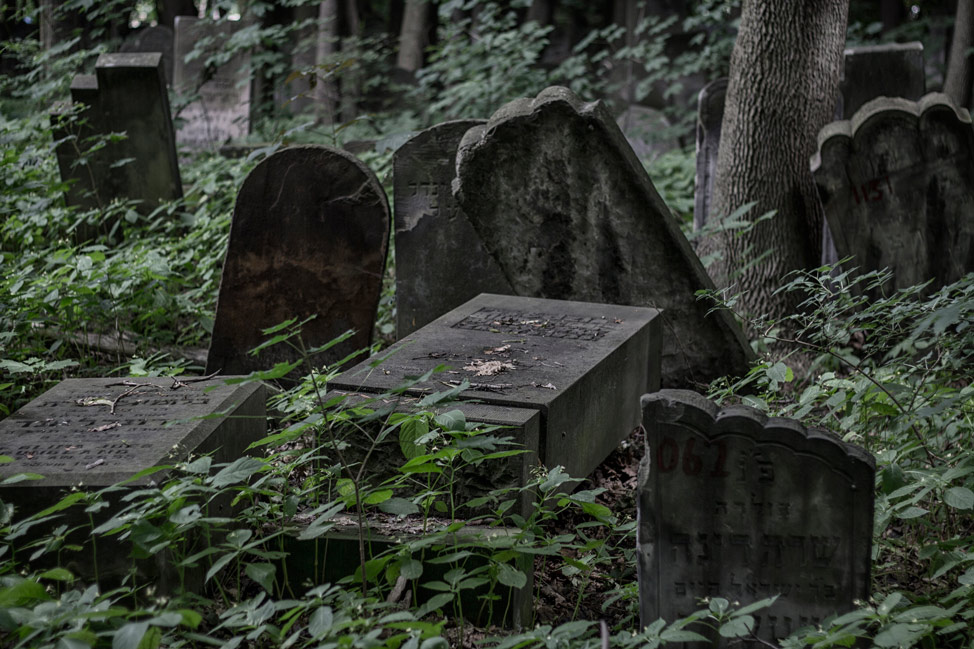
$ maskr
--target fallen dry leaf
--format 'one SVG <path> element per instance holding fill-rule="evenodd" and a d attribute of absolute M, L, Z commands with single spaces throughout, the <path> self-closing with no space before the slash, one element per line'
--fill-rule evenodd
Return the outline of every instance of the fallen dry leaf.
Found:
<path fill-rule="evenodd" d="M 500 373 L 506 370 L 514 370 L 515 366 L 511 362 L 497 361 L 484 361 L 481 359 L 474 359 L 470 364 L 463 367 L 465 371 L 475 372 L 475 376 L 492 376 Z"/>
<path fill-rule="evenodd" d="M 88 432 L 103 432 L 117 427 L 121 427 L 121 424 L 118 422 L 113 422 L 108 424 L 88 429 Z"/>
<path fill-rule="evenodd" d="M 502 353 L 506 352 L 510 349 L 511 345 L 504 345 L 502 346 L 485 350 L 484 353 L 489 355 L 492 354 Z"/>

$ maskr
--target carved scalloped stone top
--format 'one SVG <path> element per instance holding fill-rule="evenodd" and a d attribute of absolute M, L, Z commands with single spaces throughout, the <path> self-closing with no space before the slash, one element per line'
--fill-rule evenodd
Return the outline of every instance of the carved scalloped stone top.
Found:
<path fill-rule="evenodd" d="M 664 310 L 663 383 L 670 387 L 685 386 L 721 376 L 746 372 L 752 354 L 740 329 L 725 310 L 708 314 L 709 304 L 696 298 L 695 291 L 713 288 L 713 284 L 610 113 L 601 102 L 584 102 L 567 88 L 550 87 L 534 98 L 516 99 L 496 111 L 487 123 L 467 131 L 458 148 L 453 194 L 517 295 L 660 308 Z"/>
<path fill-rule="evenodd" d="M 642 398 L 646 451 L 639 472 L 637 541 L 641 622 L 645 625 L 660 617 L 671 620 L 698 609 L 697 598 L 721 596 L 747 604 L 779 594 L 780 598 L 769 608 L 754 612 L 758 637 L 772 642 L 798 628 L 853 609 L 855 599 L 865 599 L 869 593 L 875 469 L 873 455 L 821 429 L 807 428 L 793 419 L 769 418 L 751 407 L 720 408 L 697 393 L 668 389 Z M 689 627 L 718 641 L 713 629 Z"/>

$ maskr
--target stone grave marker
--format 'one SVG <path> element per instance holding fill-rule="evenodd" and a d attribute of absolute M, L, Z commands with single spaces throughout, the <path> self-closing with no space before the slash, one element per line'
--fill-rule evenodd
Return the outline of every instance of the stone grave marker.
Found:
<path fill-rule="evenodd" d="M 102 198 L 99 192 L 107 189 L 97 184 L 97 179 L 104 179 L 107 175 L 106 167 L 111 161 L 106 161 L 102 152 L 89 152 L 91 136 L 104 131 L 99 121 L 100 114 L 97 108 L 97 79 L 95 75 L 75 75 L 70 86 L 71 102 L 54 106 L 51 115 L 52 134 L 56 144 L 55 150 L 61 179 L 69 184 L 65 194 L 66 204 L 84 209 L 91 209 L 107 203 L 109 197 Z M 80 241 L 89 240 L 98 234 L 98 230 L 81 223 L 78 235 Z M 72 118 L 70 114 L 76 110 L 77 114 Z"/>
<path fill-rule="evenodd" d="M 292 318 L 316 317 L 303 326 L 302 338 L 308 349 L 325 344 L 351 328 L 357 332 L 353 337 L 310 359 L 317 365 L 334 362 L 370 344 L 382 284 L 389 234 L 389 211 L 384 191 L 372 171 L 348 153 L 324 146 L 302 146 L 279 150 L 256 166 L 242 185 L 235 205 L 217 305 L 214 327 L 207 363 L 207 373 L 242 374 L 273 367 L 278 362 L 294 362 L 301 356 L 285 345 L 272 346 L 255 358 L 247 353 L 270 337 L 261 332 Z M 303 364 L 291 373 L 293 378 L 308 371 Z"/>
<path fill-rule="evenodd" d="M 699 230 L 705 225 L 709 212 L 716 172 L 716 168 L 728 79 L 720 78 L 704 86 L 698 96 L 698 117 L 696 127 L 696 169 L 694 199 L 694 229 Z"/>
<path fill-rule="evenodd" d="M 831 123 L 819 131 L 819 147 L 811 165 L 840 257 L 852 256 L 851 265 L 867 271 L 889 268 L 895 277 L 883 288 L 886 292 L 933 280 L 929 292 L 953 282 L 974 269 L 974 159 L 974 131 L 967 111 L 954 105 L 947 96 L 934 92 L 915 102 L 898 98 L 878 98 L 864 105 L 850 120 Z"/>
<path fill-rule="evenodd" d="M 775 641 L 801 627 L 820 623 L 828 616 L 852 611 L 856 599 L 867 599 L 869 593 L 875 461 L 869 453 L 823 430 L 807 429 L 794 420 L 765 417 L 754 408 L 734 407 L 722 410 L 699 394 L 680 390 L 664 390 L 642 398 L 647 449 L 639 471 L 637 552 L 641 625 L 648 625 L 660 617 L 671 621 L 700 609 L 699 598 L 721 596 L 744 605 L 780 594 L 773 606 L 754 612 L 754 633 L 764 641 Z M 698 624 L 687 628 L 717 641 L 716 631 Z M 747 641 L 744 646 L 763 646 Z"/>
<path fill-rule="evenodd" d="M 517 99 L 498 110 L 487 123 L 466 132 L 458 151 L 454 195 L 518 295 L 659 308 L 663 311 L 663 384 L 670 387 L 746 373 L 752 354 L 740 328 L 725 310 L 710 312 L 710 303 L 696 298 L 695 291 L 713 288 L 713 284 L 675 220 L 602 102 L 583 103 L 567 88 L 552 87 L 532 99 Z"/>
<path fill-rule="evenodd" d="M 915 101 L 920 99 L 925 93 L 924 51 L 921 42 L 893 43 L 847 48 L 844 53 L 844 66 L 840 84 L 839 105 L 836 112 L 836 119 L 848 119 L 869 101 L 878 97 L 899 97 Z"/>
<path fill-rule="evenodd" d="M 656 309 L 482 294 L 397 342 L 384 353 L 388 357 L 374 369 L 371 361 L 364 361 L 330 382 L 328 388 L 381 394 L 404 384 L 408 377 L 419 377 L 443 364 L 451 369 L 411 387 L 406 394 L 416 396 L 442 391 L 467 380 L 471 386 L 458 397 L 463 400 L 476 400 L 489 406 L 502 406 L 541 412 L 539 455 L 546 467 L 561 465 L 574 477 L 586 477 L 639 422 L 637 400 L 641 390 L 656 390 L 659 385 L 660 318 Z"/>
<path fill-rule="evenodd" d="M 173 88 L 183 96 L 199 96 L 178 114 L 183 121 L 176 135 L 179 145 L 193 148 L 216 148 L 228 140 L 243 138 L 249 133 L 251 92 L 250 73 L 250 58 L 248 54 L 237 54 L 226 63 L 211 70 L 205 69 L 207 59 L 220 50 L 234 29 L 234 22 L 224 22 L 218 25 L 189 16 L 177 16 L 175 20 L 175 58 Z M 187 57 L 202 42 L 203 54 L 187 62 Z"/>
<path fill-rule="evenodd" d="M 0 454 L 14 459 L 11 463 L 0 464 L 0 480 L 26 472 L 44 477 L 0 485 L 0 500 L 15 507 L 15 521 L 57 503 L 67 489 L 80 486 L 95 490 L 117 484 L 150 467 L 171 465 L 193 456 L 211 453 L 214 463 L 230 462 L 245 454 L 248 445 L 266 435 L 265 389 L 257 383 L 226 385 L 223 379 L 178 383 L 172 378 L 118 378 L 66 379 L 0 422 Z M 131 569 L 131 559 L 107 538 L 98 541 L 98 575 L 123 576 Z M 88 514 L 73 506 L 54 522 L 88 529 Z M 136 487 L 164 480 L 166 472 L 152 474 L 129 483 Z M 78 557 L 80 573 L 93 574 L 88 551 Z M 218 502 L 211 515 L 225 515 Z M 111 508 L 96 516 L 110 516 Z M 118 495 L 110 498 L 111 503 L 118 504 Z M 44 533 L 35 528 L 29 534 Z"/>
<path fill-rule="evenodd" d="M 125 39 L 120 48 L 120 52 L 158 52 L 162 54 L 164 71 L 167 84 L 172 85 L 174 64 L 173 60 L 174 38 L 174 30 L 164 25 L 155 25 L 142 28 Z"/>
<path fill-rule="evenodd" d="M 422 131 L 398 148 L 393 157 L 396 274 L 397 337 L 401 338 L 483 292 L 510 294 L 510 286 L 494 259 L 487 253 L 480 238 L 453 198 L 451 184 L 455 171 L 456 148 L 464 133 L 471 127 L 482 124 L 483 120 L 460 120 L 441 124 Z"/>

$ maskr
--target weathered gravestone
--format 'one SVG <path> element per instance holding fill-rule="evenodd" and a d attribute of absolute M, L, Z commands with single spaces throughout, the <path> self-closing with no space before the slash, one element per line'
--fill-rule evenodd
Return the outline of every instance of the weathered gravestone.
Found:
<path fill-rule="evenodd" d="M 408 377 L 420 377 L 443 364 L 451 369 L 411 386 L 405 394 L 419 396 L 443 390 L 467 380 L 471 386 L 458 396 L 463 400 L 476 400 L 486 404 L 541 412 L 539 457 L 547 467 L 562 466 L 574 477 L 586 477 L 638 423 L 637 400 L 643 385 L 651 391 L 659 387 L 660 318 L 656 309 L 482 294 L 394 344 L 386 353 L 389 357 L 373 369 L 373 361 L 363 362 L 330 382 L 328 388 L 381 394 L 406 383 Z"/>
<path fill-rule="evenodd" d="M 269 337 L 261 332 L 292 318 L 316 317 L 303 325 L 302 338 L 308 350 L 325 344 L 351 328 L 357 332 L 350 339 L 308 359 L 317 365 L 336 361 L 370 344 L 380 294 L 389 235 L 389 211 L 384 191 L 372 171 L 354 157 L 342 151 L 322 146 L 304 146 L 284 149 L 263 160 L 248 176 L 238 194 L 233 216 L 207 364 L 207 373 L 242 374 L 301 359 L 297 352 L 283 343 L 264 350 L 256 358 L 247 353 Z M 308 367 L 299 364 L 290 376 L 305 374 Z"/>
<path fill-rule="evenodd" d="M 237 53 L 224 64 L 207 68 L 207 60 L 222 49 L 232 32 L 234 23 L 226 22 L 217 25 L 189 16 L 177 16 L 175 20 L 175 61 L 173 79 L 173 88 L 183 96 L 197 97 L 182 110 L 179 116 L 183 121 L 176 135 L 178 144 L 192 148 L 215 148 L 230 139 L 244 138 L 249 132 L 251 92 L 249 54 Z M 186 60 L 194 49 L 203 51 L 194 60 Z"/>
<path fill-rule="evenodd" d="M 421 132 L 406 142 L 395 152 L 393 160 L 396 270 L 397 337 L 401 338 L 481 293 L 511 293 L 510 285 L 453 198 L 451 184 L 455 171 L 455 155 L 460 139 L 469 128 L 484 123 L 478 119 L 443 123 Z"/>
<path fill-rule="evenodd" d="M 643 397 L 643 422 L 646 432 L 646 451 L 639 473 L 637 545 L 641 625 L 647 625 L 661 617 L 671 621 L 700 609 L 699 598 L 721 596 L 745 605 L 780 594 L 773 606 L 755 612 L 753 630 L 764 641 L 774 641 L 805 625 L 816 625 L 831 615 L 854 609 L 854 600 L 868 598 L 873 518 L 874 459 L 869 453 L 823 430 L 807 429 L 791 419 L 767 418 L 753 408 L 735 407 L 722 410 L 699 394 L 680 390 L 665 390 Z M 715 641 L 719 639 L 715 630 L 699 624 L 686 627 Z M 755 642 L 746 642 L 743 646 L 762 646 Z"/>
<path fill-rule="evenodd" d="M 867 103 L 848 121 L 834 122 L 819 132 L 819 149 L 812 161 L 812 169 L 840 256 L 852 256 L 851 265 L 867 271 L 890 268 L 894 279 L 875 294 L 934 280 L 929 291 L 953 282 L 974 268 L 974 159 L 974 132 L 968 111 L 957 107 L 943 94 L 933 92 L 917 102 L 896 98 L 880 98 Z"/>
<path fill-rule="evenodd" d="M 266 435 L 264 388 L 256 383 L 228 385 L 221 379 L 178 382 L 172 378 L 99 378 L 65 380 L 0 422 L 0 453 L 14 460 L 0 466 L 0 480 L 18 474 L 36 474 L 44 477 L 0 485 L 0 500 L 15 507 L 15 521 L 57 503 L 67 489 L 80 486 L 95 490 L 122 482 L 151 467 L 171 465 L 192 456 L 211 453 L 214 463 L 233 461 L 245 454 L 248 445 Z M 98 542 L 98 574 L 125 575 L 132 561 L 105 539 Z M 78 506 L 65 511 L 70 528 L 77 523 L 87 529 L 88 517 Z M 160 482 L 167 474 L 156 472 L 128 483 L 134 487 Z M 80 566 L 83 573 L 91 574 L 91 566 Z M 79 561 L 86 562 L 92 554 L 87 551 Z M 119 495 L 109 498 L 117 506 Z M 212 515 L 226 515 L 214 509 Z"/>
<path fill-rule="evenodd" d="M 98 96 L 96 75 L 75 75 L 70 86 L 71 102 L 57 105 L 52 110 L 51 116 L 52 134 L 56 144 L 56 154 L 60 177 L 69 184 L 64 194 L 67 205 L 89 210 L 107 204 L 110 197 L 101 197 L 100 192 L 107 189 L 98 185 L 96 181 L 107 177 L 106 165 L 110 164 L 101 151 L 88 152 L 92 144 L 91 138 L 103 130 L 98 122 L 100 115 L 96 109 Z M 91 228 L 82 223 L 78 236 L 81 241 L 88 240 L 96 236 L 101 228 Z"/>
<path fill-rule="evenodd" d="M 694 199 L 694 227 L 697 231 L 704 226 L 708 217 L 716 172 L 716 168 L 728 79 L 720 78 L 704 86 L 698 97 L 698 117 L 696 127 L 696 169 Z"/>
<path fill-rule="evenodd" d="M 118 50 L 125 53 L 138 52 L 158 52 L 162 54 L 164 71 L 167 84 L 172 84 L 174 64 L 173 60 L 174 40 L 174 33 L 172 29 L 164 25 L 156 25 L 142 28 L 127 37 Z"/>
<path fill-rule="evenodd" d="M 458 151 L 454 195 L 518 295 L 659 308 L 663 310 L 663 383 L 667 386 L 681 386 L 722 376 L 744 374 L 753 355 L 739 327 L 726 310 L 710 312 L 711 303 L 696 298 L 695 291 L 713 288 L 713 284 L 617 126 L 601 102 L 584 104 L 567 88 L 552 87 L 532 99 L 517 99 L 497 111 L 486 125 L 472 128 L 465 134 Z"/>
<path fill-rule="evenodd" d="M 883 96 L 919 100 L 925 92 L 924 52 L 921 42 L 893 43 L 847 48 L 844 53 L 844 65 L 840 85 L 839 101 L 836 111 L 836 119 L 848 119 L 870 100 Z"/>
<path fill-rule="evenodd" d="M 73 79 L 71 92 L 73 101 L 88 106 L 78 114 L 84 123 L 56 126 L 54 136 L 59 142 L 57 153 L 62 179 L 73 184 L 66 197 L 69 204 L 87 208 L 107 206 L 114 198 L 138 200 L 137 210 L 149 214 L 161 201 L 181 198 L 182 191 L 167 93 L 162 71 L 161 53 L 117 53 L 100 55 L 96 62 L 96 75 L 78 75 Z M 93 144 L 89 138 L 119 132 L 126 134 L 122 141 L 110 142 L 92 155 L 89 151 Z M 74 164 L 84 158 L 85 164 Z M 66 140 L 67 135 L 78 136 Z"/>

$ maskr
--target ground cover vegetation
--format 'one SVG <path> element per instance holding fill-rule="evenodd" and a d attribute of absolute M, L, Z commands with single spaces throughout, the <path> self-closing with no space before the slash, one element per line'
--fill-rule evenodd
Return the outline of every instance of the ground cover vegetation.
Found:
<path fill-rule="evenodd" d="M 28 518 L 8 505 L 0 506 L 0 645 L 15 647 L 379 647 L 420 649 L 481 643 L 498 647 L 653 647 L 696 639 L 687 626 L 701 620 L 729 638 L 748 637 L 756 609 L 719 597 L 703 600 L 694 616 L 639 627 L 635 584 L 634 465 L 641 453 L 638 433 L 571 496 L 557 495 L 569 477 L 557 468 L 539 470 L 524 489 L 533 505 L 521 513 L 514 505 L 521 493 L 497 491 L 470 503 L 457 498 L 457 475 L 467 466 L 498 461 L 517 451 L 501 428 L 476 428 L 448 405 L 463 386 L 425 399 L 439 413 L 401 414 L 392 407 L 403 388 L 355 406 L 325 400 L 326 384 L 337 368 L 305 367 L 305 379 L 270 400 L 270 432 L 246 457 L 220 467 L 204 456 L 176 464 L 154 487 L 70 490 L 58 504 Z M 65 207 L 48 114 L 52 102 L 64 99 L 72 74 L 89 70 L 96 53 L 113 50 L 118 14 L 151 20 L 152 5 L 71 0 L 63 8 L 83 11 L 91 24 L 86 42 L 68 39 L 46 49 L 32 39 L 5 41 L 3 57 L 20 67 L 0 79 L 0 216 L 0 416 L 6 416 L 61 378 L 80 376 L 181 376 L 202 370 L 236 189 L 260 158 L 291 142 L 378 141 L 363 157 L 389 188 L 390 153 L 405 133 L 448 119 L 487 116 L 504 102 L 561 82 L 587 98 L 641 99 L 660 86 L 677 95 L 679 80 L 691 74 L 725 75 L 736 26 L 734 3 L 699 0 L 685 18 L 640 19 L 638 39 L 615 23 L 595 26 L 558 62 L 544 58 L 554 28 L 521 19 L 527 3 L 445 2 L 435 6 L 439 32 L 412 84 L 401 87 L 388 71 L 395 41 L 375 35 L 346 40 L 334 60 L 294 71 L 281 51 L 292 27 L 254 23 L 226 47 L 259 48 L 262 75 L 344 82 L 359 88 L 368 109 L 325 124 L 311 112 L 285 117 L 268 114 L 255 125 L 254 142 L 269 143 L 248 157 L 231 159 L 207 152 L 188 157 L 181 166 L 186 196 L 144 216 L 121 200 L 88 212 Z M 932 293 L 919 286 L 870 302 L 859 296 L 885 278 L 818 268 L 781 280 L 801 311 L 782 320 L 750 322 L 758 351 L 783 350 L 740 380 L 714 383 L 711 396 L 826 427 L 875 453 L 878 464 L 872 598 L 854 611 L 783 639 L 780 646 L 968 647 L 974 645 L 974 480 L 972 395 L 974 281 L 970 277 Z M 674 131 L 687 145 L 646 163 L 657 189 L 689 226 L 693 202 L 692 108 L 671 108 Z M 383 547 L 352 538 L 355 574 L 318 579 L 327 572 L 329 533 L 381 518 L 395 517 L 415 533 Z M 486 614 L 513 614 L 511 590 L 528 584 L 527 562 L 534 565 L 534 617 L 517 633 L 485 625 Z M 369 473 L 372 452 L 390 442 L 404 455 L 398 474 L 379 480 Z M 855 2 L 849 24 L 853 43 L 891 37 Z M 394 334 L 394 270 L 391 266 L 376 328 L 379 348 Z M 79 246 L 72 232 L 85 221 L 118 223 L 111 233 Z M 301 323 L 289 322 L 266 334 L 274 344 L 299 344 Z M 123 558 L 99 588 L 81 565 L 102 565 L 110 554 Z M 696 34 L 692 49 L 674 53 L 666 41 L 678 19 L 683 32 Z M 157 556 L 165 557 L 164 577 L 147 586 L 143 577 Z M 899 31 L 931 34 L 928 22 L 905 22 Z M 471 536 L 474 522 L 494 531 L 488 541 Z M 277 367 L 247 379 L 274 381 L 283 371 Z M 215 516 L 217 502 L 234 501 L 232 515 Z M 573 12 L 594 11 L 584 3 L 564 3 Z M 78 141 L 80 152 L 101 145 Z M 274 7 L 254 3 L 257 15 Z"/>

